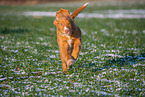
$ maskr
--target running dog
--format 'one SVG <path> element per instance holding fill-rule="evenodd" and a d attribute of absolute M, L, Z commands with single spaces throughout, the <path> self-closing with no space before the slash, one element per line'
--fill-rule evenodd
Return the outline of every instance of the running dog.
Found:
<path fill-rule="evenodd" d="M 66 73 L 69 68 L 76 60 L 81 48 L 81 31 L 78 26 L 74 23 L 74 19 L 88 4 L 89 3 L 85 3 L 85 4 L 81 6 L 81 7 L 77 9 L 70 15 L 69 11 L 65 9 L 61 8 L 58 12 L 57 10 L 56 17 L 56 18 L 53 23 L 55 26 L 56 24 L 57 32 L 57 40 L 60 51 L 60 55 L 62 63 L 62 68 L 64 73 Z"/>

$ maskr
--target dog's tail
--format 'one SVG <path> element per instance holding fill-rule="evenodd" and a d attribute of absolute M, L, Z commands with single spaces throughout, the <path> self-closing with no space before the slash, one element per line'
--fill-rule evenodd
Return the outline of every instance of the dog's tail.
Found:
<path fill-rule="evenodd" d="M 81 7 L 77 9 L 72 13 L 70 17 L 73 19 L 86 7 L 89 3 L 85 3 L 85 4 L 81 6 Z"/>

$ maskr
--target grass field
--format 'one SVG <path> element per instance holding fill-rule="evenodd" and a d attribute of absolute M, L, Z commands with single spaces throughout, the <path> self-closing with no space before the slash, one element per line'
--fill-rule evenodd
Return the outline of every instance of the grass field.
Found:
<path fill-rule="evenodd" d="M 145 96 L 145 70 L 145 18 L 135 19 L 115 19 L 107 18 L 103 19 L 97 18 L 76 18 L 75 23 L 81 28 L 82 32 L 82 49 L 80 53 L 77 61 L 68 72 L 66 75 L 62 73 L 61 61 L 58 47 L 56 39 L 56 29 L 53 23 L 54 17 L 43 17 L 25 16 L 15 15 L 15 12 L 30 11 L 58 11 L 61 5 L 53 7 L 54 6 L 49 6 L 45 5 L 23 6 L 0 6 L 0 96 L 6 97 L 7 96 L 43 96 L 56 96 L 60 97 L 65 96 L 83 96 L 87 97 L 94 96 L 132 96 L 141 97 Z M 128 4 L 95 6 L 90 4 L 84 12 L 88 12 L 92 13 L 96 11 L 110 10 L 114 10 L 118 9 L 120 10 L 131 9 L 140 9 L 145 10 L 144 4 L 132 4 L 126 5 Z M 78 7 L 78 5 L 65 7 L 65 5 L 62 6 L 72 11 Z M 2 14 L 9 13 L 6 15 Z"/>

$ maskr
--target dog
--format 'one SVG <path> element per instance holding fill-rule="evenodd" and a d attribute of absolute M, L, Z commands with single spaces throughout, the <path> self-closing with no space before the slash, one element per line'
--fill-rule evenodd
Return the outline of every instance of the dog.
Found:
<path fill-rule="evenodd" d="M 62 63 L 62 68 L 64 73 L 67 73 L 67 68 L 68 70 L 70 66 L 76 61 L 81 48 L 81 31 L 78 26 L 74 23 L 74 19 L 88 4 L 89 3 L 85 3 L 85 4 L 81 6 L 81 7 L 77 9 L 70 15 L 70 12 L 68 10 L 61 8 L 60 9 L 56 14 L 56 18 L 53 23 L 56 26 L 57 30 L 57 41 L 59 48 L 60 52 L 60 56 Z"/>

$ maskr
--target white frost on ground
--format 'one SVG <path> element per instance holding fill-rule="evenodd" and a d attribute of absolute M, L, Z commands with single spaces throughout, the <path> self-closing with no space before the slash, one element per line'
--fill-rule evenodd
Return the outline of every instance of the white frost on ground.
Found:
<path fill-rule="evenodd" d="M 115 57 L 123 58 L 124 56 L 113 54 L 104 54 L 104 56 L 108 56 Z"/>

